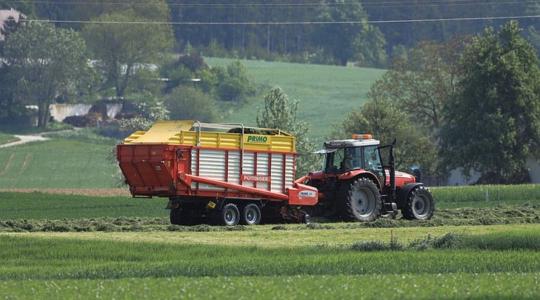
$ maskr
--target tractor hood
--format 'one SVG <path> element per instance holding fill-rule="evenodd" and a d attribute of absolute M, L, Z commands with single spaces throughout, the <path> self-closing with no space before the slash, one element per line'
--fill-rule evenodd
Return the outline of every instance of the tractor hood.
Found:
<path fill-rule="evenodd" d="M 416 178 L 412 175 L 404 172 L 399 171 L 395 171 L 395 179 L 396 187 L 401 187 L 407 184 L 416 182 Z M 389 185 L 390 183 L 390 173 L 387 169 L 386 172 L 386 184 Z"/>

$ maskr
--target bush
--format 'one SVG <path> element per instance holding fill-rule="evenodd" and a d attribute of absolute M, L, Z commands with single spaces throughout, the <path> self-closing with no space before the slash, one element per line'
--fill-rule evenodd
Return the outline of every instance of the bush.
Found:
<path fill-rule="evenodd" d="M 240 61 L 235 61 L 226 67 L 226 69 L 218 67 L 212 69 L 212 71 L 215 75 L 216 79 L 215 84 L 216 82 L 215 92 L 220 101 L 229 101 L 240 102 L 245 100 L 247 96 L 251 95 L 256 91 L 248 78 L 245 66 Z"/>
<path fill-rule="evenodd" d="M 190 84 L 194 78 L 201 78 L 201 74 L 209 70 L 208 65 L 205 63 L 203 58 L 197 54 L 190 54 L 182 56 L 177 60 L 171 63 L 165 65 L 161 70 L 161 76 L 167 78 L 168 78 L 164 91 L 165 93 L 169 93 L 175 88 L 182 85 Z"/>
<path fill-rule="evenodd" d="M 214 99 L 209 95 L 204 93 L 196 88 L 183 86 L 185 87 L 179 87 L 173 90 L 166 100 L 166 106 L 170 113 L 170 118 L 177 120 L 185 119 L 192 120 L 198 120 L 206 122 L 211 122 L 216 120 L 218 116 L 216 110 L 217 105 Z"/>
<path fill-rule="evenodd" d="M 139 99 L 134 99 L 134 103 L 136 111 L 136 114 L 130 118 L 127 118 L 119 120 L 119 126 L 121 131 L 126 131 L 130 132 L 140 130 L 148 130 L 156 120 L 165 120 L 169 119 L 169 113 L 164 102 L 157 97 L 150 94 L 141 94 Z"/>
<path fill-rule="evenodd" d="M 367 252 L 372 251 L 382 251 L 389 250 L 389 249 L 388 245 L 384 244 L 383 242 L 377 241 L 364 241 L 353 244 L 351 247 L 352 250 L 359 251 L 363 251 Z"/>
<path fill-rule="evenodd" d="M 208 68 L 208 66 L 200 55 L 196 53 L 192 53 L 190 54 L 181 56 L 176 63 L 177 66 L 183 66 L 189 69 L 190 71 L 195 72 L 199 70 Z"/>

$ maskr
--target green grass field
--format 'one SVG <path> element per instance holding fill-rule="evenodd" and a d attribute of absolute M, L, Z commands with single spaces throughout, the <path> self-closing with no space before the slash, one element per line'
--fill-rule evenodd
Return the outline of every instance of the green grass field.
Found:
<path fill-rule="evenodd" d="M 254 82 L 271 87 L 279 86 L 292 98 L 300 100 L 299 113 L 300 119 L 306 121 L 310 124 L 312 136 L 321 140 L 332 132 L 332 125 L 340 123 L 351 110 L 357 110 L 366 99 L 366 95 L 371 85 L 384 74 L 385 70 L 365 68 L 304 64 L 242 60 L 247 69 L 249 75 Z M 262 104 L 263 99 L 260 97 L 255 99 L 237 111 L 234 111 L 227 121 L 234 122 L 242 122 L 248 124 L 255 124 L 256 115 Z M 206 58 L 207 63 L 212 66 L 223 66 L 230 63 L 232 59 Z"/>
<path fill-rule="evenodd" d="M 52 140 L 27 144 L 8 148 L 0 149 L 0 188 L 106 188 L 118 186 L 119 181 L 119 169 L 111 158 L 116 141 L 97 137 L 57 135 L 51 135 Z"/>
<path fill-rule="evenodd" d="M 81 298 L 96 297 L 128 299 L 166 297 L 191 299 L 196 298 L 245 299 L 254 297 L 263 299 L 292 298 L 306 299 L 315 298 L 415 299 L 450 298 L 538 298 L 540 294 L 540 254 L 539 250 L 540 234 L 536 225 L 478 226 L 460 228 L 468 233 L 462 243 L 423 250 L 408 248 L 391 251 L 368 251 L 355 249 L 353 244 L 364 241 L 386 241 L 389 236 L 388 229 L 336 230 L 312 230 L 291 236 L 289 231 L 274 231 L 262 228 L 253 232 L 185 233 L 78 233 L 0 234 L 0 257 L 4 258 L 0 270 L 0 295 L 9 298 Z M 400 239 L 424 238 L 426 232 L 409 229 L 395 229 L 392 234 Z M 453 227 L 432 230 L 441 234 L 456 231 Z M 334 237 L 349 237 L 336 242 Z M 500 247 L 499 239 L 505 240 L 504 247 Z M 275 244 L 276 239 L 287 244 Z"/>
<path fill-rule="evenodd" d="M 487 185 L 465 186 L 437 187 L 430 188 L 436 200 L 446 208 L 471 207 L 492 207 L 496 205 L 518 205 L 540 203 L 540 185 L 536 184 L 525 184 L 521 185 Z"/>
<path fill-rule="evenodd" d="M 12 135 L 3 133 L 0 133 L 0 145 L 1 145 L 13 142 L 20 140 L 19 139 Z"/>
<path fill-rule="evenodd" d="M 461 299 L 466 298 L 535 299 L 540 297 L 540 210 L 537 184 L 520 187 L 481 186 L 466 188 L 453 187 L 433 189 L 439 201 L 435 218 L 427 223 L 385 219 L 370 224 L 352 223 L 330 223 L 270 225 L 226 228 L 203 225 L 193 227 L 169 226 L 164 199 L 132 199 L 125 197 L 97 197 L 32 193 L 0 193 L 0 297 L 8 299 L 109 298 L 122 299 L 149 298 L 272 299 L 294 298 L 299 299 L 327 298 L 344 299 Z M 486 201 L 481 197 L 486 191 L 493 193 L 498 190 L 499 198 Z M 456 197 L 456 193 L 463 194 L 463 199 Z"/>
<path fill-rule="evenodd" d="M 72 195 L 61 195 L 38 193 L 0 193 L 0 220 L 13 219 L 72 219 L 89 218 L 112 217 L 166 217 L 168 212 L 164 209 L 166 205 L 166 200 L 157 198 L 151 199 L 136 199 L 128 197 L 99 197 Z"/>

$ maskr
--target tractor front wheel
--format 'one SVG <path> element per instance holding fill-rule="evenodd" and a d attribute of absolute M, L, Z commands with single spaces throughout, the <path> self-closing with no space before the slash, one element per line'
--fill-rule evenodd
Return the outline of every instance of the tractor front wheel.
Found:
<path fill-rule="evenodd" d="M 374 182 L 367 178 L 360 178 L 343 187 L 341 199 L 342 201 L 342 215 L 345 220 L 367 222 L 373 221 L 380 216 L 382 208 L 382 203 L 379 190 L 378 189 Z"/>
<path fill-rule="evenodd" d="M 402 214 L 405 219 L 412 220 L 428 220 L 432 217 L 434 212 L 435 206 L 434 200 L 431 193 L 426 187 L 421 185 L 413 189 L 409 194 L 404 208 L 401 209 Z"/>

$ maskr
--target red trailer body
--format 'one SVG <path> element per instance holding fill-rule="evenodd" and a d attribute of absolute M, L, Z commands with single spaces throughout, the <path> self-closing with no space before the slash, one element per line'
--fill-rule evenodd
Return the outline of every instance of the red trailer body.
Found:
<path fill-rule="evenodd" d="M 295 157 L 291 154 L 253 151 L 245 151 L 242 155 L 238 150 L 208 149 L 197 147 L 188 147 L 154 144 L 123 144 L 117 146 L 117 154 L 120 167 L 133 195 L 138 196 L 151 196 L 172 197 L 179 196 L 232 199 L 283 201 L 290 205 L 315 205 L 317 201 L 317 189 L 312 187 L 294 182 Z M 277 187 L 273 188 L 273 180 L 279 177 Z M 256 172 L 262 169 L 267 170 L 261 175 Z M 250 167 L 241 166 L 249 161 Z M 263 169 L 260 165 L 261 161 L 266 165 Z M 279 157 L 277 164 L 271 162 Z M 248 168 L 252 172 L 245 173 Z M 239 155 L 245 157 L 239 160 Z"/>

